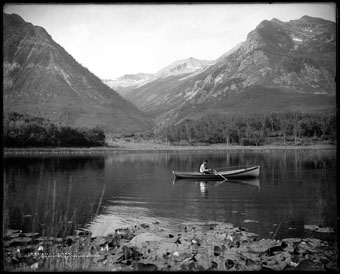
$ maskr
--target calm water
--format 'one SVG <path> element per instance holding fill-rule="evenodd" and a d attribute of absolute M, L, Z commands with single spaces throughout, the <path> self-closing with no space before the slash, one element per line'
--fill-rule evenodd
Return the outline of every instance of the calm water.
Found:
<path fill-rule="evenodd" d="M 206 153 L 196 152 L 113 154 L 27 157 L 5 157 L 4 162 L 4 179 L 5 183 L 4 216 L 5 227 L 27 231 L 41 231 L 62 235 L 72 233 L 73 228 L 88 227 L 94 235 L 105 235 L 117 228 L 139 223 L 152 222 L 170 228 L 180 228 L 187 222 L 225 222 L 244 227 L 264 238 L 272 237 L 276 232 L 276 238 L 289 237 L 305 237 L 309 232 L 303 229 L 305 224 L 314 224 L 335 227 L 337 214 L 336 207 L 336 151 L 327 150 L 297 151 Z M 174 181 L 172 170 L 190 171 L 198 169 L 200 162 L 206 158 L 210 168 L 230 167 L 244 165 L 261 165 L 260 177 L 254 180 L 225 182 L 182 180 Z"/>

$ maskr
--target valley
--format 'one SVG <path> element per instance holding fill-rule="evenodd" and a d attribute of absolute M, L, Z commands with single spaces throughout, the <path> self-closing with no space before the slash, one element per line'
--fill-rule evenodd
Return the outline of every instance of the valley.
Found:
<path fill-rule="evenodd" d="M 149 81 L 137 87 L 132 87 L 123 95 L 138 107 L 156 119 L 158 125 L 177 123 L 193 117 L 200 117 L 212 112 L 221 113 L 261 113 L 270 112 L 274 110 L 278 112 L 290 111 L 311 112 L 335 111 L 334 97 L 335 93 L 335 27 L 334 23 L 320 19 L 305 16 L 299 19 L 283 22 L 277 19 L 261 22 L 253 31 L 248 34 L 247 40 L 239 44 L 216 60 L 209 62 L 207 66 L 189 73 L 185 70 L 180 74 L 175 75 L 170 74 L 163 78 Z"/>
<path fill-rule="evenodd" d="M 128 136 L 132 134 L 150 136 L 159 142 L 168 142 L 169 138 L 176 144 L 188 142 L 189 144 L 226 142 L 235 145 L 246 144 L 239 133 L 238 138 L 230 139 L 226 133 L 231 124 L 221 123 L 213 124 L 210 130 L 213 135 L 225 134 L 220 138 L 201 139 L 180 133 L 174 138 L 179 128 L 187 128 L 213 117 L 212 120 L 246 119 L 247 116 L 262 117 L 290 114 L 301 117 L 315 114 L 319 122 L 325 116 L 332 120 L 336 110 L 335 98 L 336 92 L 335 73 L 336 61 L 335 38 L 335 23 L 321 19 L 307 16 L 286 22 L 275 19 L 262 21 L 254 30 L 249 33 L 246 40 L 239 43 L 215 60 L 200 60 L 193 57 L 176 61 L 154 73 L 127 74 L 113 80 L 109 79 L 101 80 L 80 64 L 59 45 L 52 38 L 42 27 L 34 26 L 14 14 L 10 15 L 4 14 L 4 114 L 14 113 L 47 119 L 56 125 L 77 128 L 100 128 L 105 132 L 106 140 L 110 140 L 111 136 Z M 335 124 L 331 123 L 326 134 L 321 134 L 324 141 L 335 142 Z M 282 122 L 278 126 L 277 135 L 282 137 L 291 134 Z M 315 137 L 313 142 L 321 142 L 321 135 L 314 130 L 314 135 L 300 135 L 301 138 Z M 261 130 L 261 139 L 269 140 L 269 134 Z M 14 127 L 6 126 L 7 134 L 13 134 Z M 303 117 L 298 126 L 291 126 L 302 131 Z M 247 131 L 247 126 L 238 126 L 240 132 Z"/>

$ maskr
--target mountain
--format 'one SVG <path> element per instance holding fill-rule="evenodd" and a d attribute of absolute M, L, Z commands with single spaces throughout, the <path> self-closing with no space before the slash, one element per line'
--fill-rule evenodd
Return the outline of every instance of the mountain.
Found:
<path fill-rule="evenodd" d="M 167 110 L 171 109 L 174 105 L 170 103 L 173 92 L 176 93 L 177 86 L 182 83 L 181 81 L 202 72 L 214 63 L 214 61 L 196 59 L 196 58 L 191 57 L 186 59 L 178 60 L 163 68 L 156 73 L 147 81 L 137 87 L 131 87 L 123 92 L 124 97 L 131 101 L 139 108 L 144 111 L 148 112 L 151 116 L 155 117 Z M 181 100 L 181 98 L 176 98 L 176 100 Z"/>
<path fill-rule="evenodd" d="M 101 80 L 107 85 L 118 92 L 119 94 L 124 95 L 127 91 L 142 85 L 149 81 L 152 78 L 153 74 L 145 73 L 140 73 L 136 74 L 127 74 L 113 80 L 109 79 L 105 79 Z"/>
<path fill-rule="evenodd" d="M 65 125 L 75 127 L 92 127 L 99 126 L 107 132 L 127 132 L 140 131 L 151 128 L 153 124 L 148 116 L 138 110 L 135 106 L 106 85 L 97 77 L 87 69 L 81 65 L 57 43 L 53 39 L 43 28 L 26 22 L 19 16 L 15 14 L 3 14 L 3 95 L 4 113 L 15 112 L 46 118 L 53 122 L 59 122 Z"/>
<path fill-rule="evenodd" d="M 277 19 L 267 20 L 262 21 L 256 28 L 247 35 L 247 39 L 219 58 L 209 66 L 197 73 L 193 73 L 186 76 L 174 76 L 162 79 L 158 79 L 129 92 L 126 97 L 142 109 L 156 116 L 159 124 L 177 123 L 189 118 L 199 119 L 200 116 L 209 113 L 244 113 L 298 110 L 304 112 L 323 111 L 335 111 L 336 77 L 336 27 L 334 22 L 306 16 L 299 19 L 283 22 Z"/>
<path fill-rule="evenodd" d="M 202 70 L 212 63 L 212 61 L 206 60 L 201 60 L 191 57 L 190 58 L 178 60 L 160 70 L 154 75 L 153 80 L 160 78 L 165 78 L 167 77 L 179 75 L 186 74 Z"/>
<path fill-rule="evenodd" d="M 163 68 L 154 74 L 148 74 L 142 73 L 129 75 L 125 75 L 114 80 L 103 80 L 103 82 L 116 90 L 123 96 L 129 100 L 131 98 L 138 107 L 144 111 L 150 111 L 149 107 L 145 108 L 145 105 L 149 106 L 150 103 L 154 104 L 156 108 L 164 108 L 160 106 L 161 100 L 154 102 L 149 98 L 158 98 L 164 90 L 163 89 L 165 81 L 168 91 L 172 83 L 176 86 L 177 80 L 189 75 L 197 73 L 203 70 L 212 64 L 214 61 L 196 59 L 192 57 L 184 59 L 178 60 Z M 153 83 L 149 86 L 147 84 L 149 83 Z M 146 89 L 149 92 L 145 92 Z"/>

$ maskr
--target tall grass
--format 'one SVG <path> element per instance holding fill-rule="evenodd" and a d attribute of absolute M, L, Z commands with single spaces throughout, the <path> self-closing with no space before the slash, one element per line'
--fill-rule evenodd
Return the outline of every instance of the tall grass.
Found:
<path fill-rule="evenodd" d="M 58 179 L 55 178 L 54 170 L 46 176 L 42 162 L 39 172 L 39 177 L 34 199 L 28 199 L 25 195 L 17 197 L 11 205 L 5 200 L 9 198 L 9 179 L 4 171 L 4 186 L 3 184 L 5 198 L 3 202 L 4 209 L 15 208 L 20 208 L 23 216 L 24 212 L 30 212 L 26 217 L 29 216 L 29 226 L 26 225 L 26 232 L 38 232 L 40 235 L 34 245 L 37 253 L 38 247 L 42 248 L 45 254 L 54 255 L 45 257 L 39 270 L 53 271 L 84 270 L 88 269 L 92 263 L 94 257 L 86 257 L 90 252 L 90 247 L 91 237 L 90 233 L 85 237 L 79 237 L 78 234 L 83 225 L 99 214 L 105 193 L 106 189 L 106 185 L 104 183 L 99 199 L 97 198 L 89 203 L 84 198 L 76 201 L 72 200 L 72 192 L 78 190 L 74 188 L 72 174 L 68 178 L 68 185 L 61 191 L 58 187 Z M 31 271 L 32 269 L 26 266 L 22 265 L 14 271 Z M 79 223 L 78 214 L 86 212 L 85 219 L 82 217 L 82 223 Z M 9 221 L 3 224 L 3 231 L 8 230 Z M 17 188 L 23 187 L 23 179 L 20 178 Z M 74 256 L 58 256 L 61 254 L 71 254 L 71 250 Z M 21 225 L 25 224 L 25 216 L 22 219 Z M 67 239 L 71 239 L 72 243 L 67 245 Z M 94 206 L 95 204 L 97 209 L 93 212 Z"/>

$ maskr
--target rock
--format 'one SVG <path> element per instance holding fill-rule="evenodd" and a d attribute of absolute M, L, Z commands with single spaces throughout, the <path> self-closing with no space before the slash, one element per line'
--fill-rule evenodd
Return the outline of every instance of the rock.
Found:
<path fill-rule="evenodd" d="M 103 245 L 107 244 L 107 239 L 104 237 L 97 237 L 92 240 L 92 244 L 98 246 L 105 246 Z"/>
<path fill-rule="evenodd" d="M 140 233 L 128 242 L 114 248 L 107 248 L 101 252 L 98 247 L 108 247 L 108 241 L 112 242 L 115 236 L 121 239 L 130 233 L 128 229 L 119 229 L 113 234 L 102 237 L 95 237 L 91 239 L 87 237 L 69 238 L 70 244 L 62 246 L 55 244 L 60 239 L 52 237 L 38 237 L 42 240 L 40 248 L 35 244 L 20 246 L 20 249 L 9 246 L 5 249 L 8 265 L 17 264 L 16 268 L 23 263 L 29 266 L 35 263 L 34 259 L 39 258 L 45 252 L 77 252 L 84 251 L 95 256 L 93 263 L 94 270 L 113 268 L 115 263 L 120 270 L 155 271 L 153 270 L 178 271 L 182 270 L 191 271 L 216 270 L 221 271 L 244 271 L 277 270 L 333 270 L 337 268 L 335 247 L 336 243 L 313 238 L 307 238 L 302 240 L 298 238 L 288 238 L 281 241 L 268 239 L 259 241 L 248 242 L 249 233 L 238 228 L 228 228 L 216 226 L 216 230 L 207 230 L 206 225 L 196 227 L 195 231 L 191 230 L 180 239 L 177 233 L 161 232 L 157 229 L 152 228 L 146 232 Z M 233 248 L 226 247 L 226 238 L 233 241 Z M 23 239 L 25 235 L 21 233 L 21 237 L 11 239 Z M 301 266 L 299 265 L 302 260 L 307 261 Z M 53 246 L 45 246 L 49 241 Z M 38 254 L 31 258 L 31 254 Z M 39 266 L 39 270 L 43 270 L 43 267 Z"/>
<path fill-rule="evenodd" d="M 316 230 L 320 227 L 317 225 L 304 225 L 304 229 L 312 230 Z"/>
<path fill-rule="evenodd" d="M 23 253 L 27 255 L 28 254 L 32 253 L 36 250 L 36 246 L 32 245 L 27 245 L 29 246 L 25 246 L 22 250 Z"/>
<path fill-rule="evenodd" d="M 281 242 L 290 243 L 297 243 L 301 242 L 301 238 L 286 238 L 281 240 L 283 241 Z"/>
<path fill-rule="evenodd" d="M 209 224 L 209 230 L 214 230 L 218 224 Z"/>
<path fill-rule="evenodd" d="M 286 243 L 283 243 L 279 246 L 275 246 L 268 248 L 265 252 L 267 256 L 273 256 L 275 252 L 280 252 L 284 251 L 284 248 L 288 246 Z"/>
<path fill-rule="evenodd" d="M 188 270 L 191 271 L 195 270 L 196 268 L 196 264 L 194 262 L 190 262 L 187 267 L 188 267 Z"/>
<path fill-rule="evenodd" d="M 108 239 L 107 237 L 107 242 L 109 247 L 119 247 L 121 244 L 121 239 L 122 237 L 118 234 L 114 234 L 114 235 L 109 237 Z"/>
<path fill-rule="evenodd" d="M 321 227 L 319 228 L 315 231 L 322 233 L 333 233 L 335 232 L 333 228 L 331 227 Z"/>
<path fill-rule="evenodd" d="M 119 235 L 121 239 L 125 239 L 130 240 L 135 236 L 129 228 L 124 228 L 126 229 L 116 229 L 116 231 L 115 235 Z"/>
<path fill-rule="evenodd" d="M 291 260 L 288 264 L 289 266 L 296 267 L 300 264 L 298 263 L 296 263 L 292 261 Z"/>
<path fill-rule="evenodd" d="M 101 246 L 100 251 L 106 252 L 109 251 L 109 247 L 108 244 L 105 244 Z"/>
<path fill-rule="evenodd" d="M 158 269 L 158 268 L 155 264 L 145 263 L 147 264 L 143 263 L 137 263 L 134 268 L 134 270 L 141 271 L 157 271 Z"/>
<path fill-rule="evenodd" d="M 147 224 L 142 223 L 140 226 L 142 226 L 140 227 L 147 229 L 145 228 L 149 228 L 151 227 Z"/>
<path fill-rule="evenodd" d="M 33 263 L 35 264 L 30 265 L 30 268 L 33 270 L 37 270 L 39 265 L 38 262 Z"/>
<path fill-rule="evenodd" d="M 263 239 L 257 242 L 254 242 L 248 245 L 249 247 L 249 251 L 257 253 L 261 253 L 266 251 L 270 248 L 274 246 L 278 246 L 279 245 L 277 242 L 277 241 L 270 239 Z"/>
<path fill-rule="evenodd" d="M 258 221 L 254 220 L 245 219 L 244 222 L 245 223 L 258 223 Z"/>
<path fill-rule="evenodd" d="M 243 266 L 242 271 L 260 271 L 262 268 L 261 264 L 255 262 L 251 260 L 246 260 L 246 264 Z"/>
<path fill-rule="evenodd" d="M 219 256 L 220 255 L 222 251 L 220 247 L 219 246 L 215 246 L 214 249 L 214 256 Z"/>
<path fill-rule="evenodd" d="M 12 245 L 13 243 L 13 239 L 9 240 L 4 240 L 3 243 L 5 247 L 8 247 Z"/>
<path fill-rule="evenodd" d="M 13 243 L 21 245 L 26 245 L 31 242 L 32 242 L 32 238 L 28 237 L 19 237 L 14 239 L 13 238 Z"/>
<path fill-rule="evenodd" d="M 128 246 L 123 246 L 122 248 L 123 256 L 123 260 L 138 260 L 143 254 L 139 252 L 133 248 L 127 247 Z"/>
<path fill-rule="evenodd" d="M 73 239 L 71 238 L 66 238 L 64 242 L 65 242 L 65 244 L 69 246 L 73 243 Z"/>
<path fill-rule="evenodd" d="M 235 264 L 233 260 L 229 259 L 228 258 L 225 262 L 225 266 L 227 270 L 229 270 L 233 268 Z"/>
<path fill-rule="evenodd" d="M 162 241 L 162 239 L 165 239 L 153 233 L 148 232 L 144 232 L 135 236 L 129 243 L 129 245 L 132 245 L 138 247 L 136 248 L 140 248 L 147 242 L 153 242 Z"/>
<path fill-rule="evenodd" d="M 54 241 L 57 239 L 54 237 L 50 237 L 44 236 L 46 237 L 39 237 L 34 240 L 36 240 L 41 242 L 48 241 Z"/>
<path fill-rule="evenodd" d="M 22 234 L 26 237 L 36 237 L 40 236 L 40 233 L 24 233 Z"/>
<path fill-rule="evenodd" d="M 328 263 L 324 265 L 326 270 L 330 271 L 334 271 L 338 270 L 337 264 L 336 261 L 332 261 L 328 262 Z"/>
<path fill-rule="evenodd" d="M 316 253 L 320 251 L 321 250 L 314 245 L 307 242 L 303 241 L 297 245 L 296 251 L 301 254 L 305 254 Z"/>
<path fill-rule="evenodd" d="M 322 233 L 333 233 L 335 232 L 333 228 L 331 227 L 322 227 L 318 225 L 304 225 L 304 229 L 310 230 Z"/>
<path fill-rule="evenodd" d="M 194 237 L 191 241 L 192 244 L 194 245 L 198 245 L 199 247 L 200 243 L 199 240 L 195 238 Z"/>
<path fill-rule="evenodd" d="M 13 230 L 10 229 L 6 230 L 6 232 L 4 238 L 12 238 L 19 237 L 21 235 L 22 231 L 23 230 Z M 13 236 L 14 235 L 16 236 Z"/>
<path fill-rule="evenodd" d="M 78 229 L 75 231 L 77 236 L 89 236 L 91 234 L 89 230 L 85 229 Z"/>
<path fill-rule="evenodd" d="M 242 251 L 239 251 L 239 253 L 242 257 L 244 259 L 247 261 L 250 260 L 254 262 L 260 262 L 261 260 L 260 256 L 259 258 L 259 253 L 254 253 Z"/>
<path fill-rule="evenodd" d="M 321 263 L 314 263 L 308 260 L 304 260 L 300 262 L 298 266 L 294 268 L 294 270 L 299 271 L 324 271 L 325 269 L 324 265 Z"/>
<path fill-rule="evenodd" d="M 163 254 L 163 258 L 165 259 L 169 259 L 171 257 L 171 253 L 169 252 L 167 252 Z"/>
<path fill-rule="evenodd" d="M 178 257 L 179 256 L 179 252 L 177 251 L 176 251 L 173 253 L 173 257 L 174 256 Z"/>
<path fill-rule="evenodd" d="M 22 234 L 21 232 L 17 232 L 15 233 L 7 234 L 9 235 L 8 238 L 12 239 L 20 237 Z"/>
<path fill-rule="evenodd" d="M 121 249 L 119 250 L 114 254 L 112 255 L 112 259 L 111 257 L 113 263 L 118 263 L 122 261 L 124 257 L 122 250 Z"/>
<path fill-rule="evenodd" d="M 176 241 L 173 242 L 178 245 L 179 244 L 181 244 L 180 238 L 179 236 L 176 240 Z"/>
<path fill-rule="evenodd" d="M 218 264 L 216 262 L 212 261 L 211 264 L 211 266 L 207 269 L 208 271 L 215 270 L 218 268 Z"/>

